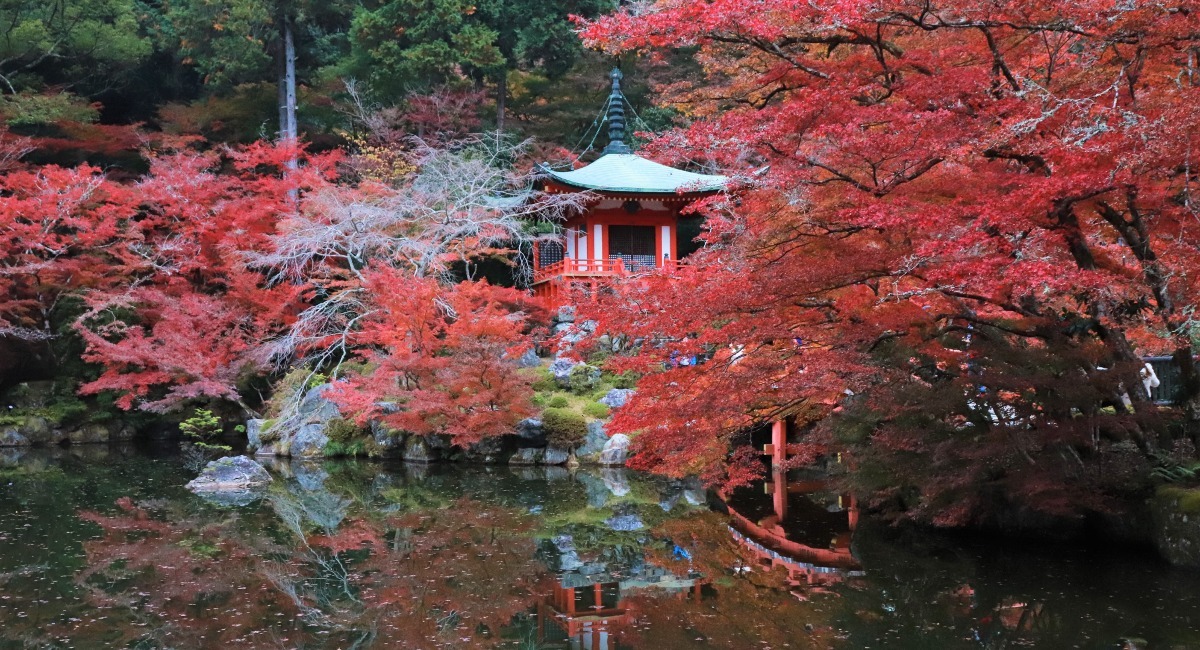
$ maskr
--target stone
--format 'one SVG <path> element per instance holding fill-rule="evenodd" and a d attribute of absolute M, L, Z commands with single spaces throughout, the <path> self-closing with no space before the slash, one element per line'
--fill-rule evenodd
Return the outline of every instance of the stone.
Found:
<path fill-rule="evenodd" d="M 1200 500 L 1200 489 L 1162 488 L 1156 496 L 1151 500 L 1150 509 L 1153 522 L 1153 538 L 1160 555 L 1172 565 L 1196 568 L 1200 568 L 1200 514 L 1186 512 L 1192 508 L 1183 506 L 1186 501 L 1189 505 Z"/>
<path fill-rule="evenodd" d="M 595 332 L 598 326 L 597 321 L 588 319 L 579 324 L 579 328 L 584 332 L 588 334 L 591 334 Z"/>
<path fill-rule="evenodd" d="M 605 334 L 598 337 L 596 343 L 598 347 L 602 350 L 611 350 L 612 348 L 613 340 L 611 336 L 607 334 Z"/>
<path fill-rule="evenodd" d="M 541 463 L 545 454 L 545 450 L 540 448 L 523 448 L 518 450 L 509 460 L 509 464 L 514 465 L 535 465 Z"/>
<path fill-rule="evenodd" d="M 294 458 L 323 458 L 325 454 L 325 446 L 329 443 L 329 438 L 324 432 L 324 423 L 308 423 L 301 426 L 291 440 L 288 449 L 289 455 Z"/>
<path fill-rule="evenodd" d="M 627 403 L 628 399 L 637 392 L 633 389 L 624 389 L 614 388 L 598 401 L 612 409 L 616 409 L 622 407 Z"/>
<path fill-rule="evenodd" d="M 413 435 L 408 437 L 404 445 L 402 456 L 403 460 L 408 462 L 423 463 L 431 463 L 440 460 L 441 454 L 439 450 L 430 444 L 426 436 Z"/>
<path fill-rule="evenodd" d="M 370 421 L 369 430 L 380 456 L 384 458 L 398 458 L 402 455 L 406 438 L 406 432 L 392 428 L 379 421 Z"/>
<path fill-rule="evenodd" d="M 628 436 L 624 434 L 616 434 L 610 437 L 600 455 L 599 464 L 603 466 L 624 466 L 628 456 L 628 449 L 630 444 L 630 440 Z"/>
<path fill-rule="evenodd" d="M 311 423 L 323 423 L 340 416 L 340 412 L 336 404 L 324 396 L 332 389 L 334 385 L 326 383 L 313 388 L 305 395 L 299 407 L 299 414 L 302 422 L 306 424 Z"/>
<path fill-rule="evenodd" d="M 586 332 L 578 328 L 569 328 L 566 333 L 562 338 L 563 342 L 571 346 L 585 339 L 588 335 Z"/>
<path fill-rule="evenodd" d="M 613 516 L 606 520 L 605 523 L 612 531 L 633 531 L 645 528 L 645 524 L 637 514 L 630 513 Z"/>
<path fill-rule="evenodd" d="M 112 434 L 110 438 L 110 442 L 126 442 L 130 441 L 135 437 L 136 431 L 132 426 L 122 423 Z"/>
<path fill-rule="evenodd" d="M 576 458 L 582 463 L 594 464 L 599 462 L 600 456 L 608 440 L 604 422 L 597 420 L 587 422 L 587 431 L 583 445 L 575 450 Z"/>
<path fill-rule="evenodd" d="M 517 361 L 517 368 L 531 368 L 541 366 L 541 360 L 537 353 L 536 349 L 530 347 Z"/>
<path fill-rule="evenodd" d="M 559 357 L 547 368 L 559 387 L 566 388 L 570 388 L 570 379 L 572 370 L 581 363 L 566 357 Z"/>
<path fill-rule="evenodd" d="M 570 332 L 575 329 L 573 323 L 559 323 L 552 328 L 552 333 L 555 335 L 561 335 Z"/>
<path fill-rule="evenodd" d="M 31 445 L 29 439 L 25 436 L 14 426 L 8 426 L 0 427 L 0 447 L 22 447 Z"/>
<path fill-rule="evenodd" d="M 569 371 L 566 387 L 578 392 L 583 392 L 592 390 L 599 384 L 602 374 L 599 368 L 586 364 L 578 364 Z"/>
<path fill-rule="evenodd" d="M 264 446 L 261 437 L 263 426 L 265 420 L 258 418 L 251 418 L 246 421 L 245 427 L 247 438 L 247 448 L 251 451 L 255 451 Z"/>
<path fill-rule="evenodd" d="M 517 436 L 494 436 L 486 438 L 470 445 L 463 451 L 466 459 L 472 462 L 489 463 L 503 462 L 504 458 L 515 452 L 517 445 Z"/>
<path fill-rule="evenodd" d="M 543 427 L 543 423 L 540 419 L 532 418 L 528 418 L 520 421 L 517 425 L 515 433 L 519 447 L 544 447 L 547 443 L 547 437 Z"/>
<path fill-rule="evenodd" d="M 186 484 L 186 488 L 194 492 L 239 491 L 265 487 L 271 483 L 271 476 L 262 465 L 245 456 L 226 457 L 209 462 L 198 477 Z"/>
<path fill-rule="evenodd" d="M 91 444 L 108 442 L 112 436 L 112 432 L 108 424 L 102 423 L 89 423 L 68 432 L 67 437 L 71 444 Z"/>
<path fill-rule="evenodd" d="M 560 307 L 555 316 L 555 321 L 559 323 L 571 323 L 575 322 L 576 316 L 576 307 L 568 305 Z"/>
<path fill-rule="evenodd" d="M 566 464 L 570 456 L 570 451 L 564 449 L 553 447 L 547 447 L 544 451 L 541 461 L 543 465 L 556 466 Z"/>

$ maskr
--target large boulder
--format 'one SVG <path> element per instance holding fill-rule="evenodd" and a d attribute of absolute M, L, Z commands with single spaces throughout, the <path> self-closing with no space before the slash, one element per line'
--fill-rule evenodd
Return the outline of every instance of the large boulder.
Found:
<path fill-rule="evenodd" d="M 541 464 L 545 454 L 545 450 L 541 448 L 520 448 L 509 460 L 510 465 L 532 465 Z"/>
<path fill-rule="evenodd" d="M 263 427 L 265 420 L 258 418 L 251 418 L 246 421 L 245 425 L 245 429 L 247 437 L 247 448 L 251 451 L 255 451 L 263 447 L 262 435 Z"/>
<path fill-rule="evenodd" d="M 534 418 L 527 418 L 518 422 L 515 433 L 519 447 L 544 447 L 547 443 L 547 439 L 542 420 Z"/>
<path fill-rule="evenodd" d="M 15 426 L 9 425 L 0 427 L 0 447 L 20 447 L 29 446 L 33 443 Z"/>
<path fill-rule="evenodd" d="M 1173 565 L 1200 568 L 1200 488 L 1190 489 L 1169 486 L 1160 489 L 1150 503 L 1150 509 L 1154 524 L 1153 538 L 1160 555 Z"/>
<path fill-rule="evenodd" d="M 226 457 L 209 462 L 198 477 L 188 483 L 185 487 L 194 492 L 242 491 L 265 487 L 271 483 L 271 477 L 264 467 L 252 459 L 242 456 Z"/>
<path fill-rule="evenodd" d="M 88 423 L 67 432 L 67 438 L 71 444 L 84 444 L 105 443 L 120 437 L 119 426 L 107 423 Z"/>
<path fill-rule="evenodd" d="M 599 385 L 602 376 L 601 369 L 587 364 L 579 364 L 572 368 L 568 376 L 567 387 L 577 393 L 581 393 L 593 390 Z"/>
<path fill-rule="evenodd" d="M 560 307 L 554 316 L 555 323 L 573 323 L 576 319 L 576 307 L 568 305 Z"/>
<path fill-rule="evenodd" d="M 309 423 L 301 426 L 292 438 L 288 447 L 288 454 L 293 458 L 323 458 L 325 454 L 325 447 L 329 441 L 329 437 L 324 433 L 324 423 Z"/>
<path fill-rule="evenodd" d="M 552 446 L 545 449 L 541 461 L 543 465 L 554 466 L 563 465 L 567 463 L 570 457 L 570 451 Z"/>
<path fill-rule="evenodd" d="M 501 462 L 508 456 L 515 452 L 517 448 L 517 436 L 506 435 L 488 437 L 470 445 L 464 450 L 464 458 L 471 462 L 491 464 Z"/>
<path fill-rule="evenodd" d="M 413 435 L 408 437 L 404 444 L 402 455 L 403 460 L 410 462 L 421 463 L 431 463 L 440 460 L 442 456 L 440 449 L 431 443 L 432 436 L 425 436 Z"/>
<path fill-rule="evenodd" d="M 624 389 L 614 388 L 598 401 L 612 409 L 616 409 L 624 406 L 630 397 L 637 392 L 633 389 Z"/>
<path fill-rule="evenodd" d="M 50 421 L 43 417 L 39 416 L 28 416 L 24 419 L 23 428 L 23 433 L 33 444 L 41 444 L 55 442 L 61 438 L 61 433 L 55 431 L 54 425 Z"/>
<path fill-rule="evenodd" d="M 379 421 L 371 421 L 369 427 L 371 435 L 379 455 L 384 458 L 398 458 L 402 456 L 407 433 L 401 430 L 394 429 Z"/>
<path fill-rule="evenodd" d="M 583 444 L 575 451 L 577 459 L 582 463 L 598 463 L 602 452 L 608 441 L 608 437 L 605 428 L 604 421 L 594 420 L 587 423 L 587 432 Z"/>
<path fill-rule="evenodd" d="M 571 371 L 577 366 L 584 365 L 579 362 L 566 357 L 560 356 L 553 361 L 548 369 L 558 386 L 562 388 L 570 388 Z"/>
<path fill-rule="evenodd" d="M 326 383 L 313 388 L 306 393 L 298 409 L 302 423 L 324 423 L 332 419 L 340 417 L 340 412 L 336 404 L 327 398 L 327 393 L 334 388 L 332 384 Z"/>
<path fill-rule="evenodd" d="M 627 460 L 630 441 L 629 437 L 624 434 L 616 434 L 610 437 L 600 455 L 599 464 L 603 466 L 624 466 Z"/>
<path fill-rule="evenodd" d="M 541 366 L 541 360 L 537 353 L 536 349 L 530 347 L 517 361 L 517 368 L 529 368 Z"/>

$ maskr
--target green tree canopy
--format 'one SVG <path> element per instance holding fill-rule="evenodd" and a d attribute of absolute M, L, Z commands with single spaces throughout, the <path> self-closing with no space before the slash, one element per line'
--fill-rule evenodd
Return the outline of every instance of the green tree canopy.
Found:
<path fill-rule="evenodd" d="M 13 93 L 24 90 L 37 90 L 48 84 L 75 84 L 91 80 L 111 84 L 120 79 L 121 75 L 151 54 L 153 46 L 141 24 L 154 12 L 135 0 L 5 0 L 0 6 L 0 80 L 3 90 Z"/>

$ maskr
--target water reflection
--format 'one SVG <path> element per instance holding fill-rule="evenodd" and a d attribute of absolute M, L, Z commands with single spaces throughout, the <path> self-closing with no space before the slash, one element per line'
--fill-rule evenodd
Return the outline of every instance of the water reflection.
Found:
<path fill-rule="evenodd" d="M 149 458 L 121 450 L 29 452 L 0 466 L 0 647 L 501 648 L 616 650 L 705 647 L 838 648 L 883 647 L 1196 647 L 1200 593 L 1193 576 L 1125 558 L 1100 571 L 1092 558 L 1020 554 L 925 538 L 891 539 L 860 527 L 856 503 L 813 480 L 778 480 L 731 494 L 725 508 L 694 483 L 654 479 L 620 470 L 569 472 L 561 468 L 412 466 L 346 462 L 273 464 L 274 484 L 248 501 L 206 500 L 180 488 L 190 476 L 174 458 Z"/>

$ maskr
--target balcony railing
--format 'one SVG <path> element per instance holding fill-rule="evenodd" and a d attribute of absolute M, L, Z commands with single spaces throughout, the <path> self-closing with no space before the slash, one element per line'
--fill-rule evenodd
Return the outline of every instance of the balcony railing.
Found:
<path fill-rule="evenodd" d="M 641 266 L 630 266 L 621 258 L 602 260 L 577 259 L 567 258 L 536 270 L 534 276 L 535 284 L 556 278 L 627 277 L 657 272 L 673 273 L 686 263 L 678 260 L 657 260 L 657 267 Z"/>

